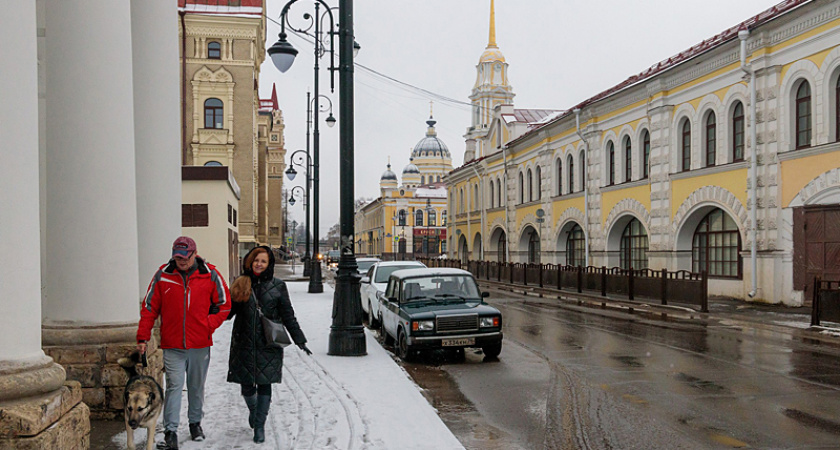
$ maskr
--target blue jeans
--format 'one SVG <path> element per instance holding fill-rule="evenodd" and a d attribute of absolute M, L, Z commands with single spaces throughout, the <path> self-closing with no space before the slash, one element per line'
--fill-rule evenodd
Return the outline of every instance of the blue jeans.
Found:
<path fill-rule="evenodd" d="M 210 360 L 210 347 L 196 349 L 163 349 L 166 385 L 164 411 L 163 411 L 165 430 L 177 432 L 180 420 L 181 396 L 185 382 L 188 390 L 188 415 L 189 423 L 199 423 L 203 416 L 204 386 Z"/>

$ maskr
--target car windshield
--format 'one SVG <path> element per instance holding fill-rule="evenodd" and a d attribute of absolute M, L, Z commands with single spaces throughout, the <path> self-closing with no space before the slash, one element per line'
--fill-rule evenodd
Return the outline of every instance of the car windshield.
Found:
<path fill-rule="evenodd" d="M 357 262 L 358 267 L 358 271 L 362 273 L 366 273 L 370 267 L 378 261 L 360 261 L 362 262 Z"/>
<path fill-rule="evenodd" d="M 480 299 L 480 295 L 474 279 L 470 276 L 456 275 L 437 275 L 432 277 L 410 278 L 405 280 L 404 289 L 404 301 L 436 301 Z"/>
<path fill-rule="evenodd" d="M 410 265 L 396 265 L 380 266 L 377 271 L 374 282 L 377 283 L 386 283 L 389 277 L 394 271 L 404 269 L 417 268 L 424 267 L 418 264 L 412 264 Z"/>

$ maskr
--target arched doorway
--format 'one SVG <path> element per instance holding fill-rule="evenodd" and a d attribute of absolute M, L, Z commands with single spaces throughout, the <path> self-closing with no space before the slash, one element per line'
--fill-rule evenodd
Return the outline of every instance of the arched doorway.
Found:
<path fill-rule="evenodd" d="M 520 261 L 530 263 L 540 263 L 541 255 L 540 236 L 536 229 L 529 225 L 523 231 L 519 241 L 519 254 Z"/>
<path fill-rule="evenodd" d="M 466 237 L 462 234 L 459 239 L 458 250 L 459 258 L 463 264 L 468 263 L 469 253 L 468 248 L 467 241 Z"/>
<path fill-rule="evenodd" d="M 471 258 L 474 260 L 483 260 L 482 249 L 482 239 L 480 233 L 476 233 L 473 240 L 473 248 L 471 254 Z"/>
<path fill-rule="evenodd" d="M 507 254 L 507 237 L 505 232 L 500 226 L 494 229 L 488 242 L 488 251 L 484 255 L 486 260 L 492 260 L 500 262 L 507 262 L 508 259 Z"/>

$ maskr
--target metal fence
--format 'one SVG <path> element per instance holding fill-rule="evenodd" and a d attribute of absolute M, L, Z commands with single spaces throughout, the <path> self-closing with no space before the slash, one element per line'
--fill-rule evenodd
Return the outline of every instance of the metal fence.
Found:
<path fill-rule="evenodd" d="M 675 271 L 643 269 L 624 269 L 617 267 L 572 266 L 567 265 L 493 262 L 489 261 L 469 261 L 465 263 L 454 259 L 437 259 L 417 258 L 429 267 L 454 267 L 468 270 L 478 279 L 523 286 L 529 286 L 581 293 L 599 292 L 601 296 L 618 296 L 633 300 L 657 301 L 664 306 L 670 301 L 698 306 L 702 312 L 708 312 L 708 278 L 706 272 L 696 273 L 683 270 Z"/>
<path fill-rule="evenodd" d="M 840 281 L 823 280 L 819 277 L 815 277 L 814 281 L 811 326 L 819 326 L 822 320 L 833 322 L 840 323 Z"/>

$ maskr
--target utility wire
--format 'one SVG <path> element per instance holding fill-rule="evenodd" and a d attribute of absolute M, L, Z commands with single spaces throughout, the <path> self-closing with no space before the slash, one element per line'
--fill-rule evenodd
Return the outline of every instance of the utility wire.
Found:
<path fill-rule="evenodd" d="M 447 106 L 453 106 L 463 110 L 469 110 L 476 106 L 481 107 L 470 103 L 459 100 L 413 85 L 390 76 L 354 61 L 354 66 L 360 69 L 373 78 L 396 86 L 407 91 L 415 93 L 419 93 L 425 98 L 436 100 Z M 306 33 L 301 33 L 294 30 L 290 29 L 291 33 L 298 37 L 309 44 L 314 46 L 314 38 Z M 281 24 L 272 18 L 267 17 L 267 19 L 277 25 Z"/>

